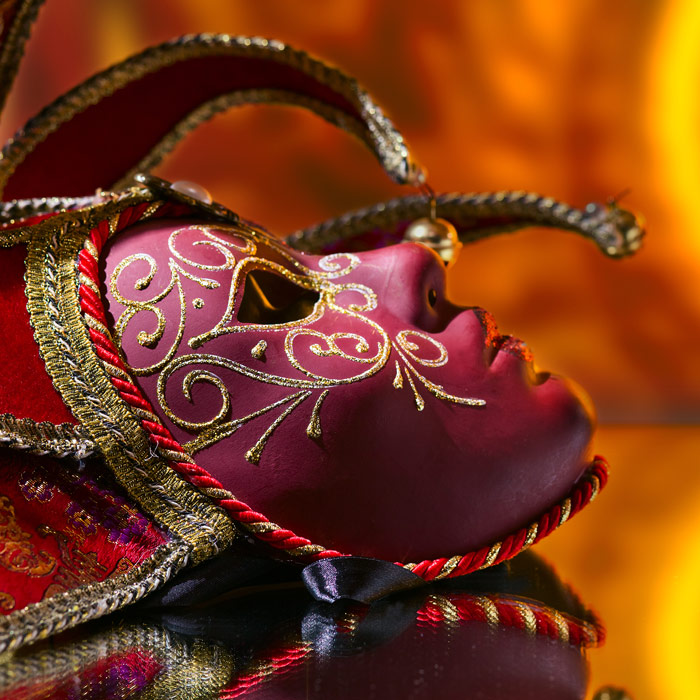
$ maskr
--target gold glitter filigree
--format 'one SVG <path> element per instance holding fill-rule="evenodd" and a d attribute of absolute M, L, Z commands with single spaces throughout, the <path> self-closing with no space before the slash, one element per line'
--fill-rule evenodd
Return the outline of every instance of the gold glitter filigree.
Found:
<path fill-rule="evenodd" d="M 209 371 L 202 369 L 196 369 L 185 376 L 182 383 L 182 393 L 188 401 L 192 402 L 192 397 L 191 393 L 192 387 L 195 383 L 207 383 L 212 385 L 218 389 L 222 398 L 222 405 L 219 411 L 215 417 L 209 420 L 201 422 L 192 422 L 186 421 L 176 416 L 167 405 L 164 397 L 160 404 L 167 409 L 166 413 L 173 422 L 180 427 L 192 431 L 199 431 L 217 424 L 221 422 L 230 412 L 231 407 L 230 402 L 229 393 L 224 383 L 220 377 Z"/>
<path fill-rule="evenodd" d="M 368 357 L 360 357 L 347 353 L 337 346 L 338 340 L 355 340 L 354 350 L 360 355 L 369 351 L 369 344 L 366 339 L 359 335 L 354 333 L 337 332 L 329 335 L 313 329 L 305 328 L 294 329 L 285 337 L 285 351 L 291 365 L 302 373 L 327 385 L 333 385 L 347 383 L 361 380 L 373 375 L 385 365 L 390 349 L 389 340 L 381 327 L 367 319 L 363 319 L 382 336 L 382 342 L 378 343 L 376 355 Z M 321 357 L 336 357 L 356 363 L 368 364 L 372 366 L 363 373 L 344 379 L 334 380 L 313 372 L 303 366 L 297 358 L 294 351 L 294 339 L 305 336 L 317 338 L 326 344 L 325 348 L 316 342 L 308 348 L 315 355 Z"/>
<path fill-rule="evenodd" d="M 259 463 L 263 450 L 271 436 L 277 428 L 292 412 L 299 405 L 307 398 L 311 395 L 311 391 L 304 391 L 292 396 L 293 400 L 291 404 L 269 427 L 263 434 L 252 448 L 246 452 L 245 459 L 252 464 L 256 465 Z"/>
<path fill-rule="evenodd" d="M 242 425 L 279 405 L 293 402 L 247 454 L 246 459 L 256 464 L 268 439 L 280 423 L 315 389 L 323 390 L 317 409 L 331 388 L 362 381 L 380 372 L 387 365 L 393 348 L 398 355 L 393 387 L 403 388 L 402 366 L 419 412 L 426 407 L 418 388 L 419 383 L 438 399 L 469 406 L 484 405 L 484 400 L 455 396 L 421 374 L 413 364 L 429 368 L 443 367 L 449 360 L 447 348 L 431 335 L 410 329 L 400 330 L 393 341 L 382 326 L 369 317 L 379 304 L 376 293 L 367 285 L 339 280 L 358 268 L 362 259 L 351 253 L 330 254 L 319 259 L 315 270 L 263 232 L 243 223 L 212 226 L 192 225 L 173 230 L 168 239 L 170 280 L 165 288 L 146 300 L 130 299 L 119 292 L 119 281 L 125 270 L 141 261 L 149 266 L 135 286 L 143 290 L 152 285 L 157 272 L 153 258 L 145 254 L 129 255 L 116 266 L 110 283 L 115 299 L 125 307 L 117 323 L 116 341 L 121 347 L 125 326 L 140 312 L 155 314 L 159 326 L 149 334 L 142 330 L 136 338 L 155 345 L 165 335 L 161 322 L 166 313 L 157 306 L 173 293 L 179 296 L 180 318 L 174 343 L 150 367 L 132 368 L 135 374 L 150 375 L 158 371 L 157 396 L 162 410 L 175 425 L 198 435 L 186 445 L 191 450 L 201 450 L 234 433 Z M 210 329 L 190 338 L 186 344 L 194 350 L 219 337 L 239 333 L 284 333 L 284 350 L 290 369 L 304 376 L 269 371 L 214 353 L 177 354 L 184 340 L 187 307 L 182 278 L 186 278 L 207 290 L 219 289 L 224 283 L 228 288 L 226 307 Z M 318 293 L 318 298 L 304 317 L 272 323 L 234 322 L 250 274 L 260 271 L 283 278 L 300 288 Z M 231 371 L 258 382 L 292 388 L 300 391 L 242 417 L 232 417 L 230 391 L 215 368 Z M 172 375 L 181 370 L 188 370 L 181 383 L 183 397 L 193 404 L 192 387 L 199 382 L 215 387 L 222 397 L 219 409 L 207 419 L 195 422 L 175 414 L 168 401 L 166 388 Z M 328 375 L 308 366 L 309 355 L 345 363 L 345 375 Z M 314 326 L 330 314 L 361 329 L 325 333 Z M 184 244 L 194 251 L 203 245 L 221 256 L 217 263 L 183 251 Z M 320 422 L 315 408 L 307 428 L 307 435 L 314 440 L 320 437 Z M 269 342 L 260 339 L 249 352 L 254 359 L 263 360 Z M 258 282 L 250 278 L 255 293 L 265 295 Z M 199 276 L 202 271 L 219 274 L 216 279 Z M 353 364 L 363 366 L 352 372 Z"/>
<path fill-rule="evenodd" d="M 437 368 L 445 365 L 448 360 L 448 352 L 444 345 L 432 337 L 424 333 L 414 330 L 402 330 L 396 336 L 396 342 L 412 360 L 424 366 Z M 439 351 L 439 355 L 437 359 L 428 359 L 420 358 L 413 353 L 419 350 L 419 345 L 409 339 L 412 337 L 417 337 L 427 342 Z"/>
<path fill-rule="evenodd" d="M 395 389 L 399 389 L 403 388 L 403 378 L 401 368 L 397 360 L 395 363 L 396 371 L 395 376 L 393 382 L 393 386 Z"/>
<path fill-rule="evenodd" d="M 409 382 L 413 385 L 410 374 L 411 374 L 436 397 L 457 404 L 472 406 L 482 406 L 487 403 L 482 399 L 466 397 L 459 397 L 445 392 L 443 387 L 430 381 L 417 371 L 398 347 L 394 346 L 397 352 L 404 362 L 406 370 L 406 375 Z"/>
<path fill-rule="evenodd" d="M 404 370 L 409 384 L 412 390 L 414 397 L 416 407 L 418 411 L 423 411 L 425 406 L 425 402 L 417 390 L 412 378 L 408 371 Z"/>
<path fill-rule="evenodd" d="M 204 429 L 195 440 L 185 443 L 183 447 L 193 454 L 231 435 L 243 425 L 277 407 L 285 404 L 299 395 L 298 392 L 285 397 L 241 418 L 217 424 L 212 422 L 211 426 Z M 163 407 L 166 412 L 170 410 L 166 403 Z"/>
<path fill-rule="evenodd" d="M 307 436 L 318 441 L 322 436 L 322 428 L 320 418 L 320 413 L 321 407 L 329 392 L 327 388 L 321 394 L 317 400 L 313 409 L 311 418 L 309 424 L 307 425 L 306 432 Z"/>
<path fill-rule="evenodd" d="M 265 358 L 265 352 L 267 348 L 267 342 L 263 339 L 258 342 L 251 350 L 251 355 L 254 359 L 261 360 Z"/>

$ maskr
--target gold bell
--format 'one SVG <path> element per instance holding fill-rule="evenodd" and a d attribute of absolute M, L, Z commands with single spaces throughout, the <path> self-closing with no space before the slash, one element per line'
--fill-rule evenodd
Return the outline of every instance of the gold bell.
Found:
<path fill-rule="evenodd" d="M 433 218 L 425 217 L 413 221 L 407 228 L 403 236 L 403 241 L 421 243 L 436 251 L 448 267 L 454 263 L 462 246 L 455 228 L 449 221 L 441 218 Z"/>

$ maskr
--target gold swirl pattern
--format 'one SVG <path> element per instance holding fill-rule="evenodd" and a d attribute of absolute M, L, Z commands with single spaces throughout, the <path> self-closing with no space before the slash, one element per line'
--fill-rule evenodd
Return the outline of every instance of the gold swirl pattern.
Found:
<path fill-rule="evenodd" d="M 148 265 L 147 273 L 136 280 L 134 287 L 138 292 L 149 288 L 158 270 L 156 262 L 152 256 L 142 253 L 133 254 L 123 259 L 115 269 L 110 280 L 110 289 L 115 299 L 126 308 L 115 325 L 115 340 L 121 348 L 123 335 L 127 326 L 134 317 L 143 312 L 154 314 L 157 324 L 154 332 L 139 331 L 137 338 L 140 345 L 150 348 L 155 348 L 164 335 L 166 328 L 166 319 L 164 313 L 157 305 L 170 295 L 173 290 L 177 287 L 181 309 L 176 337 L 163 358 L 146 367 L 129 367 L 136 376 L 146 376 L 162 369 L 175 355 L 181 343 L 185 329 L 186 317 L 186 303 L 182 280 L 182 276 L 199 285 L 204 289 L 217 289 L 221 284 L 214 279 L 197 275 L 186 269 L 183 265 L 206 271 L 224 271 L 232 269 L 237 262 L 233 251 L 245 255 L 255 253 L 255 245 L 250 241 L 242 238 L 242 245 L 236 245 L 235 239 L 223 239 L 210 232 L 206 227 L 192 226 L 187 229 L 200 231 L 204 238 L 194 242 L 192 246 L 206 246 L 219 252 L 223 257 L 223 262 L 217 265 L 205 264 L 192 260 L 178 250 L 176 244 L 178 237 L 185 229 L 179 229 L 170 235 L 168 243 L 169 250 L 173 256 L 169 261 L 170 279 L 164 289 L 148 299 L 140 300 L 126 298 L 120 291 L 119 279 L 127 268 L 140 261 Z M 201 299 L 197 298 L 195 308 L 200 307 Z"/>
<path fill-rule="evenodd" d="M 448 355 L 447 350 L 444 345 L 428 335 L 415 330 L 402 330 L 396 336 L 396 342 L 411 359 L 424 366 L 436 368 L 445 365 L 448 360 Z M 416 337 L 426 341 L 439 351 L 439 358 L 431 360 L 417 357 L 414 353 L 420 349 L 418 344 L 409 339 L 412 337 Z"/>
<path fill-rule="evenodd" d="M 125 307 L 115 326 L 115 340 L 122 351 L 124 332 L 136 316 L 149 314 L 156 319 L 156 330 L 137 333 L 139 345 L 154 350 L 159 359 L 144 367 L 129 367 L 138 376 L 158 374 L 157 398 L 162 411 L 177 426 L 197 436 L 184 446 L 193 454 L 229 436 L 246 423 L 276 409 L 283 409 L 244 456 L 251 464 L 259 464 L 264 448 L 278 426 L 313 394 L 317 395 L 306 432 L 309 439 L 322 440 L 321 407 L 332 388 L 369 379 L 386 367 L 393 350 L 396 355 L 393 388 L 403 389 L 403 375 L 412 391 L 417 410 L 422 411 L 426 404 L 417 387 L 422 386 L 437 398 L 460 405 L 483 406 L 484 400 L 452 395 L 420 373 L 415 365 L 436 369 L 448 363 L 448 352 L 444 345 L 430 335 L 411 329 L 401 330 L 392 341 L 385 329 L 366 315 L 377 309 L 377 294 L 369 287 L 359 283 L 337 281 L 358 268 L 362 259 L 351 253 L 335 253 L 319 259 L 317 269 L 312 269 L 270 236 L 247 225 L 217 225 L 215 234 L 209 226 L 193 225 L 173 230 L 168 239 L 170 279 L 162 289 L 146 299 L 130 299 L 123 291 L 123 273 L 134 264 L 147 265 L 144 273 L 132 283 L 137 293 L 150 288 L 157 276 L 157 265 L 153 257 L 143 252 L 127 256 L 114 268 L 109 285 L 115 300 Z M 198 352 L 178 355 L 185 335 L 187 303 L 183 278 L 195 283 L 204 292 L 228 285 L 226 308 L 211 329 L 190 338 L 186 344 L 195 351 L 217 337 L 237 333 L 284 333 L 284 351 L 289 367 L 304 376 L 278 374 L 259 368 L 270 349 L 267 341 L 259 341 L 250 352 L 258 367 L 217 354 Z M 236 323 L 235 316 L 243 295 L 247 274 L 260 270 L 283 278 L 302 289 L 316 292 L 319 298 L 304 318 L 276 323 Z M 243 417 L 232 418 L 231 392 L 215 369 L 233 372 L 257 382 L 287 387 L 293 392 Z M 210 418 L 194 422 L 176 414 L 169 403 L 166 390 L 173 375 L 184 371 L 180 389 L 187 402 L 194 403 L 193 388 L 198 383 L 214 387 L 220 393 L 221 402 Z M 174 340 L 164 353 L 157 350 L 170 320 L 158 305 L 174 292 L 178 295 L 180 312 Z M 339 376 L 326 376 L 305 365 L 302 356 L 334 359 L 334 372 L 345 366 Z M 328 315 L 349 321 L 353 330 L 324 333 L 313 325 Z M 203 262 L 193 252 L 183 253 L 184 237 L 191 251 L 214 250 L 221 259 L 213 264 L 210 253 Z M 198 296 L 192 306 L 202 308 L 206 301 Z M 223 281 L 221 273 L 231 274 Z"/>
<path fill-rule="evenodd" d="M 56 560 L 52 555 L 44 551 L 37 552 L 31 541 L 31 534 L 23 530 L 17 521 L 14 507 L 9 497 L 5 495 L 0 495 L 0 567 L 11 572 L 25 574 L 32 577 L 42 577 L 52 573 L 56 565 Z"/>

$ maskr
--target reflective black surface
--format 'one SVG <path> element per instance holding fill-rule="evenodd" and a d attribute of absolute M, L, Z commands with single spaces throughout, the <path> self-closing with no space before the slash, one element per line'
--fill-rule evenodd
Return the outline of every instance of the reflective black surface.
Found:
<path fill-rule="evenodd" d="M 368 605 L 345 601 L 331 604 L 315 601 L 292 572 L 250 570 L 256 578 L 217 600 L 186 605 L 164 605 L 183 602 L 183 587 L 179 597 L 170 592 L 143 606 L 26 649 L 0 666 L 0 688 L 6 698 L 212 698 L 397 698 L 505 698 L 573 700 L 589 696 L 587 649 L 602 644 L 604 634 L 600 622 L 542 560 L 528 552 L 501 566 L 467 577 L 400 593 Z M 599 700 L 620 700 L 614 688 L 600 691 Z M 211 578 L 205 570 L 198 578 Z"/>

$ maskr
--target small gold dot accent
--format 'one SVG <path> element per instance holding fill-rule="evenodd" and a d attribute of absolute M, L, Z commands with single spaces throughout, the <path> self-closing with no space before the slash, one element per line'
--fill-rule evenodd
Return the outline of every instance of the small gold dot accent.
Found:
<path fill-rule="evenodd" d="M 203 299 L 199 298 L 194 298 L 193 303 L 194 308 L 199 309 L 203 308 L 205 304 Z"/>
<path fill-rule="evenodd" d="M 267 346 L 267 341 L 261 339 L 251 350 L 251 356 L 256 359 L 260 360 L 264 359 Z"/>

